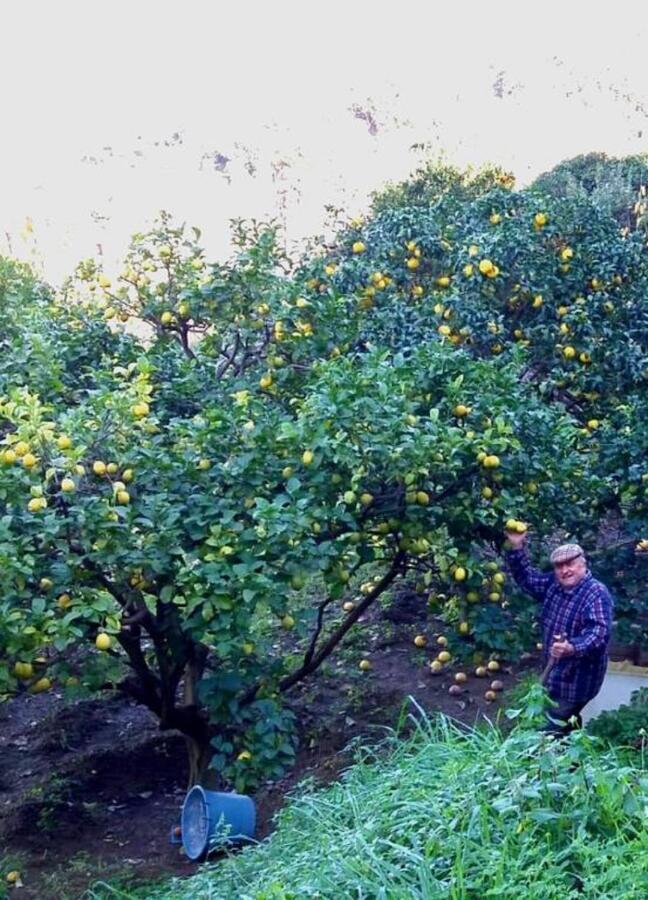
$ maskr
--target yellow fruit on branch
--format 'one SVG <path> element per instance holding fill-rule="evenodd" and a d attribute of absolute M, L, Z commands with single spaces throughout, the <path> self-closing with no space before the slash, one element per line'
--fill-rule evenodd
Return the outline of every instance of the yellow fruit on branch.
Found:
<path fill-rule="evenodd" d="M 293 628 L 295 624 L 295 620 L 293 616 L 289 614 L 285 614 L 281 619 L 281 624 L 284 629 L 289 630 Z"/>
<path fill-rule="evenodd" d="M 61 490 L 66 493 L 70 493 L 76 491 L 76 484 L 72 478 L 66 477 L 61 482 Z"/>
<path fill-rule="evenodd" d="M 497 468 L 500 464 L 500 460 L 498 456 L 493 454 L 485 455 L 482 461 L 483 466 L 486 468 Z"/>
<path fill-rule="evenodd" d="M 106 463 L 100 460 L 95 460 L 92 467 L 94 474 L 100 476 L 106 474 L 107 470 Z"/>
<path fill-rule="evenodd" d="M 137 418 L 141 418 L 146 416 L 149 414 L 150 410 L 149 404 L 143 401 L 132 406 L 131 410 Z"/>
<path fill-rule="evenodd" d="M 359 668 L 363 671 L 367 671 L 371 670 L 372 666 L 370 660 L 366 659 L 362 659 L 359 664 Z"/>
<path fill-rule="evenodd" d="M 115 497 L 116 502 L 120 505 L 128 505 L 130 502 L 130 495 L 128 491 L 124 490 L 118 490 Z"/>
<path fill-rule="evenodd" d="M 357 254 L 363 253 L 366 249 L 366 245 L 361 241 L 355 241 L 352 246 L 352 252 Z"/>
<path fill-rule="evenodd" d="M 462 566 L 458 566 L 454 571 L 453 578 L 458 582 L 462 582 L 466 579 L 467 575 L 466 569 Z"/>
<path fill-rule="evenodd" d="M 32 686 L 30 690 L 34 693 L 39 693 L 47 691 L 52 687 L 52 683 L 48 677 L 42 677 L 35 682 Z"/>
<path fill-rule="evenodd" d="M 470 414 L 471 408 L 463 404 L 459 404 L 454 407 L 453 413 L 456 417 L 461 418 L 465 417 Z"/>
<path fill-rule="evenodd" d="M 406 261 L 406 265 L 408 269 L 413 270 L 418 269 L 420 262 L 419 258 L 415 257 L 409 257 Z"/>
<path fill-rule="evenodd" d="M 31 452 L 27 452 L 22 458 L 22 463 L 26 468 L 30 468 L 34 467 L 37 463 L 37 459 Z"/>
<path fill-rule="evenodd" d="M 58 449 L 63 450 L 69 449 L 72 445 L 72 442 L 69 436 L 62 434 L 57 440 L 57 445 Z"/>
<path fill-rule="evenodd" d="M 310 450 L 305 450 L 302 455 L 302 463 L 305 465 L 309 465 L 313 463 L 314 457 L 314 453 Z"/>
<path fill-rule="evenodd" d="M 437 657 L 438 661 L 442 663 L 448 663 L 451 659 L 451 654 L 446 650 L 444 650 L 439 653 Z"/>
<path fill-rule="evenodd" d="M 68 593 L 62 593 L 57 600 L 57 605 L 61 610 L 65 610 L 69 608 L 72 604 L 72 599 Z"/>
<path fill-rule="evenodd" d="M 111 638 L 108 634 L 104 633 L 99 633 L 96 637 L 95 641 L 95 645 L 97 649 L 101 651 L 105 651 L 109 650 L 112 644 Z"/>

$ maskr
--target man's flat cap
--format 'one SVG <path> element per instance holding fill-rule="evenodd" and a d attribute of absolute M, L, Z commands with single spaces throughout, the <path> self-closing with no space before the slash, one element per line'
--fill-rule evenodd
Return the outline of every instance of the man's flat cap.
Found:
<path fill-rule="evenodd" d="M 552 564 L 563 563 L 585 555 L 581 546 L 575 543 L 569 543 L 558 546 L 551 554 L 550 559 Z"/>

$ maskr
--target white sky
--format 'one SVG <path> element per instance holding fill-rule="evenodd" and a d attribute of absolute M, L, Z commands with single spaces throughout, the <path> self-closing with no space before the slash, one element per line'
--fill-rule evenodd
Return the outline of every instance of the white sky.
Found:
<path fill-rule="evenodd" d="M 409 148 L 423 142 L 459 164 L 493 161 L 513 169 L 522 183 L 565 158 L 595 149 L 618 155 L 648 151 L 648 7 L 639 0 L 621 0 L 598 9 L 592 2 L 439 2 L 419 0 L 382 6 L 372 2 L 250 0 L 239 4 L 205 0 L 31 0 L 3 0 L 0 51 L 1 119 L 0 148 L 0 250 L 37 259 L 48 278 L 57 281 L 101 244 L 108 271 L 115 267 L 133 231 L 145 229 L 160 208 L 201 228 L 211 257 L 227 254 L 230 217 L 282 215 L 291 240 L 321 231 L 326 203 L 344 206 L 352 216 L 366 207 L 368 193 L 390 179 L 405 177 L 422 157 Z M 355 104 L 372 112 L 379 126 L 376 135 L 352 112 Z M 230 158 L 224 173 L 216 171 L 211 160 L 216 152 Z M 25 218 L 33 220 L 34 235 L 24 237 Z M 502 98 L 493 88 L 501 72 Z M 246 160 L 255 163 L 254 176 L 245 169 Z"/>

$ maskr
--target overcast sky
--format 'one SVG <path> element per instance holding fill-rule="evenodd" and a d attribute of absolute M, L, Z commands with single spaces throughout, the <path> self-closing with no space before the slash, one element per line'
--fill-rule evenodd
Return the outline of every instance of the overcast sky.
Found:
<path fill-rule="evenodd" d="M 366 207 L 368 193 L 388 180 L 404 177 L 423 157 L 411 147 L 420 143 L 460 164 L 493 161 L 512 169 L 522 184 L 566 157 L 594 150 L 620 155 L 648 150 L 647 8 L 643 2 L 620 0 L 599 10 L 589 2 L 523 4 L 519 2 L 411 2 L 379 6 L 374 2 L 248 0 L 244 3 L 63 0 L 34 2 L 7 0 L 2 4 L 0 186 L 1 211 L 0 250 L 39 261 L 48 277 L 57 282 L 82 258 L 102 251 L 109 271 L 116 266 L 132 232 L 146 228 L 160 208 L 202 228 L 210 257 L 227 255 L 230 217 L 280 215 L 292 240 L 321 231 L 326 203 L 344 206 L 352 216 Z"/>

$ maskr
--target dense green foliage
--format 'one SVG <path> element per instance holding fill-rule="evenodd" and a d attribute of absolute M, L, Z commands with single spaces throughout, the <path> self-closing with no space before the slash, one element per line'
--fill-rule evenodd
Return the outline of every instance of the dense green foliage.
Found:
<path fill-rule="evenodd" d="M 507 519 L 525 520 L 542 542 L 577 534 L 619 595 L 619 632 L 644 640 L 648 627 L 641 569 L 648 554 L 635 551 L 647 521 L 648 270 L 645 237 L 585 197 L 512 190 L 512 181 L 496 170 L 475 175 L 431 167 L 419 173 L 416 204 L 403 185 L 385 193 L 368 219 L 342 227 L 333 246 L 313 247 L 298 260 L 286 259 L 273 226 L 234 224 L 236 253 L 227 263 L 206 263 L 198 232 L 174 226 L 165 214 L 149 233 L 135 235 L 120 276 L 109 278 L 93 260 L 84 261 L 59 292 L 41 285 L 24 266 L 2 261 L 0 314 L 6 335 L 0 367 L 0 693 L 64 686 L 73 693 L 113 686 L 151 708 L 164 728 L 180 729 L 190 741 L 193 778 L 201 777 L 211 756 L 222 780 L 242 788 L 282 771 L 294 756 L 293 723 L 281 697 L 326 660 L 375 600 L 399 578 L 411 578 L 425 601 L 450 625 L 449 652 L 454 659 L 512 658 L 535 642 L 535 608 L 508 585 L 497 561 Z"/>
<path fill-rule="evenodd" d="M 331 787 L 314 791 L 306 784 L 278 815 L 277 829 L 269 839 L 213 866 L 206 866 L 189 881 L 175 881 L 159 892 L 149 888 L 148 897 L 169 900 L 196 898 L 255 900 L 296 900 L 301 897 L 424 898 L 521 897 L 540 900 L 586 896 L 641 900 L 648 890 L 648 842 L 645 822 L 648 782 L 645 769 L 629 767 L 585 733 L 572 735 L 566 746 L 525 728 L 524 722 L 505 738 L 494 728 L 466 731 L 443 717 L 431 721 L 419 715 L 414 733 L 405 740 L 390 739 L 382 746 L 358 749 L 358 761 Z"/>
<path fill-rule="evenodd" d="M 633 693 L 630 702 L 621 706 L 615 710 L 605 711 L 599 714 L 588 726 L 590 733 L 602 738 L 614 747 L 628 748 L 644 757 L 648 748 L 648 688 L 641 688 Z"/>

